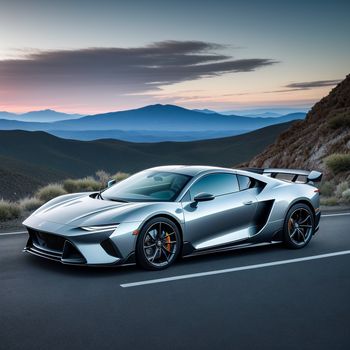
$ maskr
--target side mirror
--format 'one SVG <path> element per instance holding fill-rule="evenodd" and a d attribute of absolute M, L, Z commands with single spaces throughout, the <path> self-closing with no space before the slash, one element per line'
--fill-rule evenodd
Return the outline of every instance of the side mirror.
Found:
<path fill-rule="evenodd" d="M 117 181 L 114 179 L 112 179 L 107 182 L 107 186 L 108 188 L 114 185 L 114 183 L 115 185 Z"/>
<path fill-rule="evenodd" d="M 197 202 L 201 202 L 213 200 L 216 197 L 212 194 L 201 192 L 202 193 L 198 193 L 194 198 L 194 201 Z"/>

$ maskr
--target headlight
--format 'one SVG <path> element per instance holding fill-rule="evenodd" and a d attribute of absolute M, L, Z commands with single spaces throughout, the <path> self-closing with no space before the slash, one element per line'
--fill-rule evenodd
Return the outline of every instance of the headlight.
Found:
<path fill-rule="evenodd" d="M 84 230 L 91 232 L 97 232 L 110 231 L 115 230 L 118 226 L 118 224 L 113 224 L 111 225 L 106 225 L 90 226 L 80 227 Z"/>

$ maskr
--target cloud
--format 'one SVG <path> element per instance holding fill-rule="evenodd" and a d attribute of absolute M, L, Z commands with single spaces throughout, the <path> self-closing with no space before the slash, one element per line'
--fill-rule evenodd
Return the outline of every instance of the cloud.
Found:
<path fill-rule="evenodd" d="M 64 50 L 34 51 L 19 59 L 0 60 L 0 84 L 16 90 L 37 89 L 47 92 L 51 89 L 61 91 L 65 88 L 69 90 L 91 89 L 98 93 L 98 89 L 111 89 L 116 93 L 133 93 L 160 89 L 161 86 L 207 77 L 219 76 L 227 73 L 244 72 L 250 72 L 262 67 L 277 63 L 277 61 L 269 58 L 257 58 L 235 59 L 231 56 L 217 53 L 227 47 L 219 44 L 199 41 L 161 41 L 143 47 L 125 48 L 89 48 L 74 50 Z"/>
<path fill-rule="evenodd" d="M 302 82 L 292 83 L 285 86 L 285 87 L 289 89 L 300 90 L 306 90 L 314 88 L 324 87 L 333 86 L 342 81 L 338 79 L 336 80 L 322 80 L 316 81 Z M 288 90 L 286 91 L 290 91 L 292 90 Z"/>

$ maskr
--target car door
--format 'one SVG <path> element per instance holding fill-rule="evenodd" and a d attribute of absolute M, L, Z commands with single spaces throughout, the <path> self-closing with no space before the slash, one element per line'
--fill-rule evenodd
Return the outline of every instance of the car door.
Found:
<path fill-rule="evenodd" d="M 256 208 L 257 202 L 254 192 L 246 191 L 240 191 L 236 174 L 232 173 L 212 173 L 203 176 L 193 183 L 188 192 L 184 197 L 182 203 L 184 215 L 186 235 L 184 239 L 192 244 L 195 249 L 203 249 L 227 244 L 244 239 L 249 237 Z M 201 202 L 195 202 L 194 197 L 199 193 L 205 192 L 214 195 L 214 199 Z"/>

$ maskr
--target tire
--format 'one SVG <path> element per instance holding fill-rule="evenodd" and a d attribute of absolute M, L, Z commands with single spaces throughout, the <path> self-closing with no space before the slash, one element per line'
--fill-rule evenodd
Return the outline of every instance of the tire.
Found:
<path fill-rule="evenodd" d="M 286 216 L 284 223 L 283 234 L 284 238 L 284 242 L 287 247 L 293 249 L 299 249 L 305 247 L 310 241 L 314 233 L 315 228 L 314 217 L 312 210 L 305 204 L 300 203 L 292 206 L 289 210 Z"/>
<path fill-rule="evenodd" d="M 181 249 L 182 242 L 180 233 L 175 223 L 172 221 L 164 217 L 156 217 L 145 224 L 141 231 L 140 231 L 136 245 L 136 260 L 139 266 L 145 269 L 152 270 L 161 270 L 166 268 L 173 264 L 178 256 Z"/>

